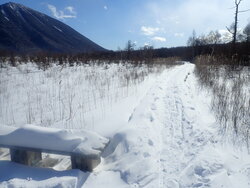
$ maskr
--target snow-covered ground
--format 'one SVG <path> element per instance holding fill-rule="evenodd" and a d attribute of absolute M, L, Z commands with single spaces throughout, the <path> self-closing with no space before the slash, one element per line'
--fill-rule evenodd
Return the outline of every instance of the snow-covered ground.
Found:
<path fill-rule="evenodd" d="M 215 119 L 210 107 L 211 98 L 206 91 L 201 91 L 198 87 L 198 83 L 194 73 L 194 64 L 186 63 L 166 70 L 159 77 L 152 75 L 150 81 L 142 82 L 136 87 L 138 90 L 136 95 L 120 101 L 109 108 L 111 113 L 107 113 L 103 121 L 106 129 L 95 128 L 101 135 L 110 137 L 111 142 L 104 152 L 102 158 L 101 164 L 95 169 L 93 173 L 84 173 L 78 170 L 55 171 L 58 170 L 65 170 L 68 166 L 68 159 L 56 156 L 57 161 L 52 167 L 57 170 L 31 167 L 16 164 L 6 161 L 9 157 L 8 150 L 0 150 L 0 187 L 98 187 L 151 187 L 155 188 L 162 187 L 167 187 L 171 188 L 180 187 L 228 187 L 236 188 L 241 187 L 246 188 L 250 187 L 250 157 L 243 147 L 236 148 L 230 144 L 225 143 L 219 133 L 219 126 Z M 108 119 L 112 126 L 107 126 Z M 102 125 L 97 123 L 97 127 Z M 115 123 L 121 123 L 116 126 Z"/>
<path fill-rule="evenodd" d="M 45 127 L 53 127 L 73 129 L 84 129 L 96 131 L 106 136 L 112 135 L 116 129 L 122 127 L 133 109 L 149 88 L 164 69 L 164 66 L 157 66 L 149 68 L 148 66 L 144 65 L 135 66 L 129 63 L 101 63 L 91 62 L 88 64 L 69 66 L 62 66 L 53 64 L 45 71 L 39 69 L 36 65 L 31 63 L 21 64 L 16 67 L 7 66 L 0 69 L 0 123 L 7 125 L 19 127 L 25 124 L 33 124 Z"/>

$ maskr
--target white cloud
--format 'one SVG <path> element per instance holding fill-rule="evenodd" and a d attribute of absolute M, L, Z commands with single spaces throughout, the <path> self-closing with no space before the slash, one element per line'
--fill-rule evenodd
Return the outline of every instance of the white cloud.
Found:
<path fill-rule="evenodd" d="M 150 38 L 155 41 L 164 42 L 166 42 L 166 38 L 157 36 Z"/>
<path fill-rule="evenodd" d="M 184 35 L 184 33 L 174 33 L 174 36 L 177 37 L 183 37 Z"/>
<path fill-rule="evenodd" d="M 71 18 L 76 18 L 76 13 L 73 7 L 71 6 L 69 6 L 65 8 L 66 12 L 61 10 L 57 10 L 57 8 L 55 6 L 48 4 L 48 7 L 54 17 L 58 19 Z"/>
<path fill-rule="evenodd" d="M 221 34 L 221 40 L 224 42 L 230 42 L 232 39 L 232 35 L 228 30 L 224 29 L 221 29 L 217 31 Z"/>
<path fill-rule="evenodd" d="M 70 6 L 69 6 L 64 9 L 69 11 L 69 13 L 76 15 L 76 13 L 74 9 L 74 7 Z"/>
<path fill-rule="evenodd" d="M 230 34 L 228 30 L 224 29 L 221 29 L 217 31 L 222 35 L 229 34 Z"/>
<path fill-rule="evenodd" d="M 147 14 L 139 14 L 137 19 L 139 23 L 142 23 L 142 25 L 153 25 L 162 29 L 156 35 L 158 35 L 164 28 L 166 32 L 164 35 L 166 38 L 170 38 L 171 36 L 175 36 L 175 40 L 169 40 L 167 44 L 173 46 L 186 44 L 187 37 L 192 34 L 192 30 L 195 29 L 198 36 L 204 33 L 208 33 L 212 30 L 216 30 L 222 28 L 226 28 L 226 26 L 230 26 L 234 19 L 234 9 L 228 9 L 234 6 L 234 0 L 192 0 L 178 1 L 178 3 L 172 3 L 172 1 L 162 0 L 158 0 L 156 1 L 149 1 L 144 5 L 146 10 L 141 12 L 147 12 Z M 244 28 L 249 18 L 249 13 L 243 13 L 239 15 L 239 27 Z M 240 6 L 241 11 L 242 10 L 250 8 L 250 0 L 243 0 Z M 182 33 L 185 35 L 176 34 L 174 33 Z"/>
<path fill-rule="evenodd" d="M 108 7 L 105 5 L 103 8 L 106 10 L 108 10 Z"/>
<path fill-rule="evenodd" d="M 145 35 L 150 36 L 154 35 L 161 30 L 159 29 L 161 28 L 155 27 L 156 28 L 150 27 L 142 26 L 141 29 L 142 33 Z"/>

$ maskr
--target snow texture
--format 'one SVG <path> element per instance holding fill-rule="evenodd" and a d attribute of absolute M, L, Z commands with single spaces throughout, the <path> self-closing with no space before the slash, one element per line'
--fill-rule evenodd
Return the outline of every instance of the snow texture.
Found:
<path fill-rule="evenodd" d="M 21 187 L 33 188 L 38 187 L 46 188 L 57 187 L 67 188 L 76 187 L 81 187 L 81 186 L 89 175 L 89 173 L 84 173 L 79 170 L 57 171 L 50 169 L 46 169 L 30 167 L 10 162 L 6 161 L 0 161 L 0 188 Z"/>
<path fill-rule="evenodd" d="M 2 8 L 1 10 L 2 14 L 5 15 L 7 14 L 5 12 Z"/>
<path fill-rule="evenodd" d="M 63 152 L 80 154 L 86 156 L 96 156 L 96 157 L 100 156 L 101 152 L 104 148 L 108 142 L 108 139 L 102 137 L 95 133 L 89 131 L 81 130 L 77 131 L 64 129 L 64 130 L 54 128 L 50 128 L 42 127 L 31 125 L 26 125 L 19 128 L 9 127 L 11 126 L 6 126 L 0 125 L 0 145 L 12 146 L 16 146 L 28 148 L 34 148 L 55 151 L 59 151 Z"/>
<path fill-rule="evenodd" d="M 60 172 L 54 170 L 31 168 L 4 161 L 0 161 L 0 187 L 80 187 L 129 187 L 138 188 L 142 187 L 151 188 L 195 188 L 200 187 L 204 188 L 208 187 L 217 188 L 221 187 L 234 188 L 250 188 L 250 158 L 248 153 L 243 149 L 236 148 L 232 145 L 223 142 L 219 131 L 219 126 L 214 117 L 210 109 L 210 103 L 211 97 L 207 95 L 206 91 L 203 92 L 198 89 L 198 83 L 194 74 L 194 64 L 186 63 L 170 69 L 165 70 L 161 76 L 153 83 L 149 89 L 145 89 L 137 103 L 132 103 L 131 99 L 129 104 L 134 107 L 127 119 L 127 121 L 122 123 L 123 127 L 111 126 L 105 127 L 107 132 L 112 133 L 110 143 L 102 155 L 102 162 L 92 173 L 88 174 L 72 170 Z M 0 150 L 0 157 L 5 160 L 8 158 L 8 152 L 4 150 Z M 63 167 L 67 162 L 59 158 L 56 168 Z M 121 106 L 120 110 L 127 113 Z M 116 107 L 114 113 L 120 108 Z"/>
<path fill-rule="evenodd" d="M 55 29 L 61 32 L 62 32 L 62 30 L 55 26 L 53 26 Z"/>

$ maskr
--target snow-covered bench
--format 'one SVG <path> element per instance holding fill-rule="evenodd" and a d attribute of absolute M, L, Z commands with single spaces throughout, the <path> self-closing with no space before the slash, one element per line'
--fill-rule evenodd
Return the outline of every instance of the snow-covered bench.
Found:
<path fill-rule="evenodd" d="M 71 156 L 71 160 L 72 168 L 76 168 L 85 171 L 91 171 L 100 163 L 101 159 L 101 154 L 104 149 L 108 143 L 108 139 L 102 137 L 95 133 L 87 131 L 79 130 L 63 130 L 54 128 L 50 128 L 40 127 L 32 125 L 26 125 L 18 128 L 7 126 L 0 125 L 0 147 L 8 148 L 10 149 L 11 159 L 12 161 L 28 165 L 33 165 L 37 162 L 42 159 L 41 152 L 50 153 Z"/>

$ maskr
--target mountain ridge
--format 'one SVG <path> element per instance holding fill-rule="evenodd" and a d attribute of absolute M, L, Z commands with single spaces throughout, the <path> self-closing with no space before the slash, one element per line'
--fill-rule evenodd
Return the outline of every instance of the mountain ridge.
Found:
<path fill-rule="evenodd" d="M 98 45 L 69 26 L 45 14 L 20 4 L 11 2 L 0 5 L 0 50 L 6 50 L 21 53 L 51 52 L 58 53 L 84 53 L 100 51 L 105 51 L 107 50 Z"/>

